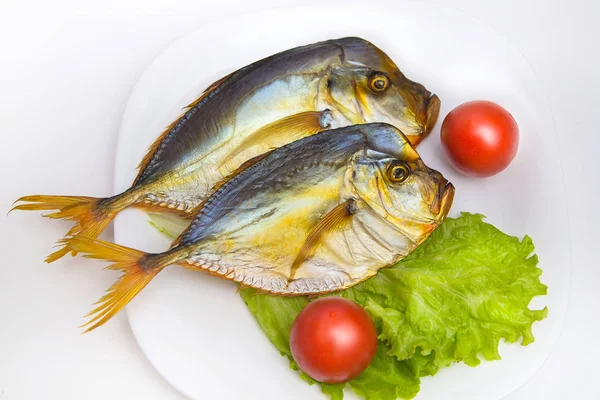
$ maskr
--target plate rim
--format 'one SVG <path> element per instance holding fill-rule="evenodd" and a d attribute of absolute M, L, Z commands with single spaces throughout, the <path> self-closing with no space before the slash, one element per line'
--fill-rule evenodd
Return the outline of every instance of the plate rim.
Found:
<path fill-rule="evenodd" d="M 309 5 L 305 6 L 285 5 L 255 10 L 231 10 L 217 16 L 212 14 L 206 19 L 204 24 L 185 33 L 173 39 L 156 55 L 139 76 L 128 97 L 120 122 L 119 131 L 115 147 L 116 158 L 113 173 L 113 191 L 117 194 L 120 190 L 118 183 L 122 170 L 118 165 L 119 159 L 118 155 L 119 149 L 123 147 L 123 124 L 132 101 L 144 78 L 167 52 L 178 43 L 205 30 L 207 25 L 215 24 L 228 18 L 244 17 L 276 11 L 311 10 L 333 9 L 334 5 L 329 4 L 325 5 Z M 566 192 L 566 173 L 563 160 L 558 156 L 557 160 L 561 178 L 559 184 L 561 188 L 562 195 L 560 199 L 564 209 L 564 222 L 566 226 L 565 237 L 566 241 L 565 246 L 566 253 L 564 254 L 566 265 L 563 272 L 565 280 L 565 299 L 561 304 L 560 317 L 557 321 L 557 328 L 560 332 L 554 337 L 543 360 L 534 372 L 522 383 L 505 394 L 503 397 L 507 397 L 521 388 L 539 372 L 547 362 L 548 358 L 553 352 L 563 331 L 571 299 L 572 252 L 573 248 L 569 207 Z M 419 4 L 419 6 L 434 6 L 459 15 L 463 18 L 468 19 L 484 27 L 499 37 L 504 39 L 507 47 L 520 56 L 537 82 L 541 82 L 535 69 L 521 49 L 508 39 L 490 24 L 469 14 L 462 10 L 433 2 L 426 4 L 415 1 L 401 1 L 397 3 Z M 553 140 L 552 150 L 560 155 L 560 137 L 557 130 L 554 116 L 545 86 L 538 88 L 539 94 L 547 113 L 551 118 L 547 123 L 552 134 Z M 187 397 L 185 393 L 163 375 L 142 346 L 130 321 L 129 308 L 125 306 L 125 315 L 135 340 L 144 356 L 156 371 L 177 391 Z M 114 233 L 115 243 L 119 243 L 118 215 L 115 219 L 115 226 Z M 362 4 L 347 4 L 344 9 L 366 9 Z"/>

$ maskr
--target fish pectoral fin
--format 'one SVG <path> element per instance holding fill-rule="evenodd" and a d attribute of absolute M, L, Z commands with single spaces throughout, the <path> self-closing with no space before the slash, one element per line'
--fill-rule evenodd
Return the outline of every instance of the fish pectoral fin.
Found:
<path fill-rule="evenodd" d="M 264 145 L 272 149 L 294 141 L 317 133 L 331 127 L 332 117 L 330 110 L 312 111 L 303 112 L 288 116 L 260 128 L 251 134 L 243 141 L 228 153 L 219 167 L 221 167 L 233 158 L 247 149 L 251 148 L 258 145 Z"/>
<path fill-rule="evenodd" d="M 357 207 L 356 200 L 352 199 L 348 200 L 334 208 L 323 217 L 319 221 L 315 227 L 311 230 L 299 252 L 291 267 L 290 274 L 288 281 L 288 285 L 294 280 L 296 272 L 303 262 L 307 260 L 313 253 L 325 235 L 342 226 L 350 220 L 352 216 L 357 212 Z"/>

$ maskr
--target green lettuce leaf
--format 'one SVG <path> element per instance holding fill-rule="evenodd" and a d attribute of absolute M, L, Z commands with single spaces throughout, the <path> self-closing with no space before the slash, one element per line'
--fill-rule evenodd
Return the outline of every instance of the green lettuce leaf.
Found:
<path fill-rule="evenodd" d="M 389 354 L 388 349 L 381 342 L 375 358 L 369 367 L 357 378 L 349 382 L 350 387 L 359 394 L 370 400 L 383 400 L 401 398 L 412 398 L 418 393 L 420 384 L 419 377 L 412 372 L 411 367 L 407 361 L 401 361 Z M 251 288 L 245 288 L 240 291 L 241 296 L 265 333 L 281 353 L 289 358 L 291 369 L 300 370 L 293 360 L 289 344 L 289 336 L 292 324 L 299 312 L 304 308 L 308 301 L 306 297 L 284 297 L 261 293 Z M 337 385 L 321 384 L 321 388 L 324 393 L 330 396 L 332 400 L 342 400 L 344 384 Z M 311 384 L 318 383 L 303 373 L 302 378 Z"/>
<path fill-rule="evenodd" d="M 547 287 L 538 280 L 542 272 L 537 266 L 538 261 L 532 241 L 527 235 L 523 240 L 507 235 L 483 220 L 483 215 L 463 213 L 459 218 L 448 218 L 426 241 L 407 257 L 393 267 L 381 270 L 376 276 L 354 287 L 335 294 L 352 300 L 363 306 L 371 315 L 378 329 L 380 342 L 375 359 L 363 374 L 347 383 L 352 390 L 370 400 L 393 400 L 397 398 L 412 398 L 419 392 L 421 376 L 434 375 L 441 368 L 456 362 L 463 362 L 471 366 L 479 365 L 480 359 L 499 360 L 498 347 L 500 340 L 530 344 L 534 339 L 531 329 L 532 323 L 547 317 L 547 310 L 529 310 L 528 305 L 533 297 L 546 294 Z M 292 358 L 289 346 L 289 332 L 296 316 L 309 301 L 306 297 L 282 297 L 259 293 L 246 287 L 239 292 L 265 333 L 281 353 L 289 358 L 293 369 L 298 369 Z M 153 222 L 167 235 L 176 238 L 187 222 L 165 223 L 152 217 Z M 344 385 L 321 385 L 322 391 L 335 400 L 342 400 Z M 303 373 L 302 375 L 311 384 L 316 383 Z"/>
<path fill-rule="evenodd" d="M 434 374 L 440 368 L 457 361 L 464 361 L 467 365 L 476 366 L 480 363 L 479 355 L 488 360 L 500 359 L 497 349 L 499 341 L 515 342 L 521 339 L 521 344 L 526 345 L 534 341 L 531 329 L 532 322 L 541 320 L 547 316 L 547 309 L 532 311 L 527 307 L 533 297 L 546 294 L 547 287 L 540 282 L 541 269 L 537 268 L 538 257 L 532 254 L 535 246 L 527 235 L 523 240 L 505 234 L 490 224 L 484 223 L 482 215 L 464 214 L 460 218 L 448 220 L 437 229 L 427 241 L 394 267 L 380 271 L 377 277 L 340 293 L 345 297 L 354 300 L 365 307 L 380 327 L 380 337 L 390 348 L 389 353 L 402 360 L 411 358 L 417 351 L 424 355 L 433 354 L 429 361 L 434 364 L 414 367 L 428 370 L 419 374 Z"/>
<path fill-rule="evenodd" d="M 173 240 L 175 240 L 187 227 L 191 221 L 187 219 L 170 214 L 166 213 L 152 212 L 148 212 L 149 220 L 150 225 L 166 236 Z"/>
<path fill-rule="evenodd" d="M 333 385 L 325 384 L 321 384 L 321 389 L 324 394 L 328 395 L 331 399 L 332 400 L 343 400 L 343 389 L 345 385 L 346 384 L 339 384 Z"/>

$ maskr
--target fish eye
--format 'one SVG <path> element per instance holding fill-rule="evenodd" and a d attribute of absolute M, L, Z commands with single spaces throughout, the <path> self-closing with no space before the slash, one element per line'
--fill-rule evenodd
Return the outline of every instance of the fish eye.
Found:
<path fill-rule="evenodd" d="M 405 163 L 401 161 L 394 161 L 388 168 L 387 172 L 388 178 L 391 182 L 398 183 L 404 182 L 410 174 L 410 170 L 409 166 Z"/>
<path fill-rule="evenodd" d="M 390 85 L 390 81 L 388 77 L 384 74 L 380 72 L 373 72 L 369 77 L 368 85 L 371 91 L 378 93 L 382 93 L 387 90 Z"/>

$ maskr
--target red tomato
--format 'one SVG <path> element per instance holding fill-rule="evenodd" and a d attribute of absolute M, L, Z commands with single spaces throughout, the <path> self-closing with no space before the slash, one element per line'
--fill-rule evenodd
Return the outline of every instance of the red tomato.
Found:
<path fill-rule="evenodd" d="M 497 104 L 487 101 L 471 101 L 458 106 L 447 115 L 442 125 L 441 132 L 441 140 L 446 153 L 453 166 L 463 173 L 470 176 L 487 177 L 497 174 L 506 168 L 514 158 L 518 149 L 519 133 L 517 123 L 509 112 Z"/>
<path fill-rule="evenodd" d="M 304 372 L 317 381 L 329 383 L 341 383 L 353 379 L 363 372 L 374 358 L 377 346 L 377 333 L 374 325 L 370 317 L 364 309 L 352 301 L 338 297 L 326 297 L 312 302 L 305 307 L 297 317 L 292 326 L 290 338 L 290 345 L 293 357 L 299 366 Z"/>

